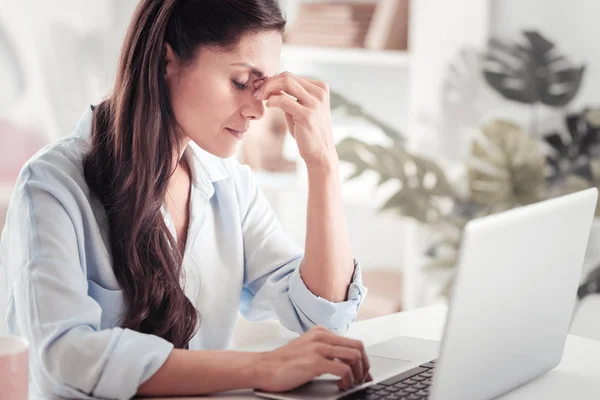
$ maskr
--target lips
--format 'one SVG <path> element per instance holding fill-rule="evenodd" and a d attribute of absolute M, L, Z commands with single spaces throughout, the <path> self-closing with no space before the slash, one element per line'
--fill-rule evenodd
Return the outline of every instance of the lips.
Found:
<path fill-rule="evenodd" d="M 241 129 L 226 128 L 226 130 L 227 130 L 235 136 L 241 139 L 242 138 L 244 133 L 246 130 L 245 128 Z"/>

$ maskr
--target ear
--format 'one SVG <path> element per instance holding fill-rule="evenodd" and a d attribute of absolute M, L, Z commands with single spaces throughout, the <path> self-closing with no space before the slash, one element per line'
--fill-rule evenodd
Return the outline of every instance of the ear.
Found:
<path fill-rule="evenodd" d="M 178 72 L 179 64 L 177 57 L 176 57 L 172 48 L 168 43 L 164 43 L 164 49 L 165 49 L 163 53 L 165 58 L 164 63 L 165 61 L 165 77 L 168 78 L 175 76 Z"/>

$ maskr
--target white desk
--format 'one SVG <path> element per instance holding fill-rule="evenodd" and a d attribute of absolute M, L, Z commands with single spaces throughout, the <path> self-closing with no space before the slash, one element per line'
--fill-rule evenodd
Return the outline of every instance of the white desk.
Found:
<path fill-rule="evenodd" d="M 556 400 L 573 399 L 600 399 L 600 342 L 569 335 L 562 361 L 558 367 L 536 380 L 503 396 L 501 400 L 532 399 Z M 446 306 L 434 306 L 407 312 L 399 313 L 375 319 L 357 322 L 352 327 L 348 336 L 361 340 L 368 346 L 386 340 L 395 336 L 412 336 L 428 339 L 441 340 L 446 313 Z M 204 397 L 200 399 L 229 399 L 233 400 L 256 399 L 250 392 L 237 392 L 209 397 Z M 268 350 L 279 346 L 285 342 L 281 341 L 277 343 L 263 343 L 243 350 Z"/>

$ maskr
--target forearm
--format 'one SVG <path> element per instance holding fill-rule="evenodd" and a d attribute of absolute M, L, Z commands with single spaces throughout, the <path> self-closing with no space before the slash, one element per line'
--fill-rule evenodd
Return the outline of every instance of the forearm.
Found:
<path fill-rule="evenodd" d="M 213 350 L 193 351 L 174 349 L 162 366 L 150 379 L 139 387 L 137 395 L 152 396 L 169 396 L 200 395 L 240 389 L 256 388 L 258 383 L 257 359 L 258 353 Z"/>
<path fill-rule="evenodd" d="M 304 259 L 301 268 L 302 278 L 308 289 L 316 295 L 333 302 L 340 302 L 346 300 L 347 291 L 353 275 L 354 267 L 353 259 L 342 200 L 337 160 L 327 167 L 314 167 L 308 166 L 308 201 L 306 238 Z"/>

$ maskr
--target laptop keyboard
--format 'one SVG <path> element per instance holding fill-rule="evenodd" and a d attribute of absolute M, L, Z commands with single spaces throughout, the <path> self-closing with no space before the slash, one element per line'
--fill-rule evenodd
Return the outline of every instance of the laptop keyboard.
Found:
<path fill-rule="evenodd" d="M 428 363 L 404 372 L 395 376 L 359 391 L 355 392 L 343 397 L 344 400 L 417 400 L 427 399 L 429 395 L 429 390 L 435 366 L 435 359 Z"/>

